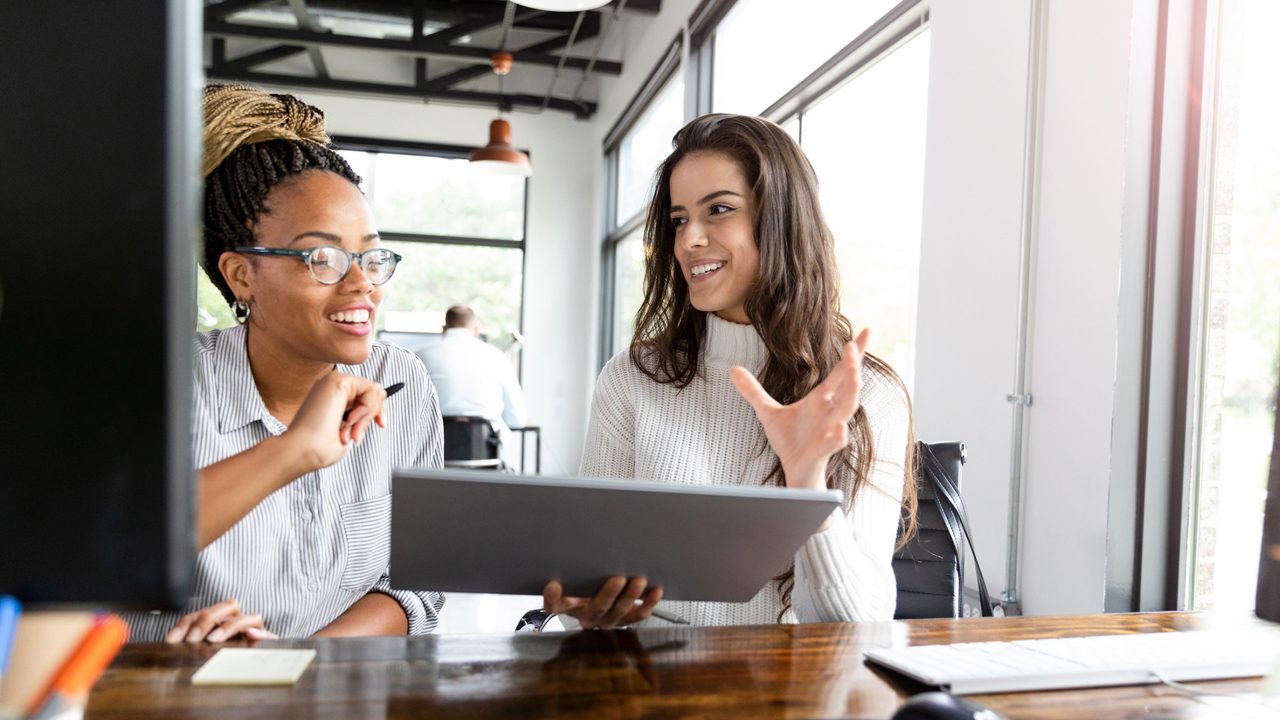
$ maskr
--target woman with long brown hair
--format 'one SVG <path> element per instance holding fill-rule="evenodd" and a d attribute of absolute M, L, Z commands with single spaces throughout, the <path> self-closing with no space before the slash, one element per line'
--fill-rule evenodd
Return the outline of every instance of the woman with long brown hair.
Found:
<path fill-rule="evenodd" d="M 885 362 L 865 352 L 869 332 L 855 333 L 840 311 L 833 237 L 822 216 L 815 173 L 796 142 L 781 127 L 760 118 L 720 114 L 696 118 L 674 136 L 674 150 L 659 168 L 646 222 L 644 295 L 630 349 L 612 358 L 597 381 L 580 474 L 585 476 L 642 478 L 678 482 L 840 489 L 845 499 L 774 580 L 747 603 L 669 602 L 662 607 L 696 625 L 892 619 L 897 589 L 891 562 L 903 506 L 914 511 L 915 495 L 908 458 L 912 443 L 910 400 L 900 379 Z M 662 596 L 660 588 L 646 589 L 644 578 L 612 578 L 593 599 L 564 597 L 554 581 L 543 591 L 546 610 L 575 616 L 585 627 L 630 624 L 646 619 Z"/>

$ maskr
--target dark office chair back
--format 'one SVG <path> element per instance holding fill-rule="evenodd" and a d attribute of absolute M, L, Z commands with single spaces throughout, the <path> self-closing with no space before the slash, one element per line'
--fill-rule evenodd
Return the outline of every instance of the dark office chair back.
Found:
<path fill-rule="evenodd" d="M 914 459 L 917 488 L 917 534 L 895 553 L 893 564 L 898 588 L 896 619 L 960 617 L 963 608 L 964 548 L 969 534 L 960 492 L 961 471 L 966 459 L 964 444 L 959 442 L 921 443 L 916 446 Z M 975 553 L 974 561 L 982 614 L 990 616 L 993 611 Z"/>
<path fill-rule="evenodd" d="M 449 467 L 498 468 L 502 466 L 500 455 L 500 440 L 491 423 L 486 418 L 474 416 L 443 416 L 444 436 L 444 464 Z"/>

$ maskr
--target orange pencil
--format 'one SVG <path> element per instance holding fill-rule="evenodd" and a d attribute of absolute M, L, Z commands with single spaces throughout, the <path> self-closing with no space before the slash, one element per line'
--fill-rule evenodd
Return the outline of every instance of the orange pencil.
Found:
<path fill-rule="evenodd" d="M 98 619 L 77 648 L 51 682 L 48 689 L 28 709 L 30 720 L 45 720 L 64 712 L 67 708 L 85 701 L 91 688 L 122 647 L 128 636 L 128 627 L 118 616 L 105 615 Z"/>

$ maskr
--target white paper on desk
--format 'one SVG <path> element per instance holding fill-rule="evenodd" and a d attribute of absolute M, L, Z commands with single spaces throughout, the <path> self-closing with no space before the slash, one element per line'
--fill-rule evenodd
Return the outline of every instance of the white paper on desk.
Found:
<path fill-rule="evenodd" d="M 315 657 L 316 651 L 311 649 L 222 648 L 192 676 L 192 685 L 286 685 L 295 683 Z"/>

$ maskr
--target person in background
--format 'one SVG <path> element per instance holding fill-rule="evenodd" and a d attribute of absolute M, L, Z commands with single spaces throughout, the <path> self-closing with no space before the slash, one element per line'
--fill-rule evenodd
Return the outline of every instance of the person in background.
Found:
<path fill-rule="evenodd" d="M 480 339 L 480 330 L 473 310 L 465 306 L 454 306 L 447 309 L 441 340 L 418 353 L 438 391 L 441 413 L 445 416 L 470 416 L 486 418 L 494 427 L 502 441 L 502 458 L 507 466 L 512 467 L 519 457 L 519 447 L 512 439 L 510 428 L 522 428 L 527 422 L 527 412 L 522 390 L 510 361 L 499 349 Z"/>
<path fill-rule="evenodd" d="M 815 173 L 795 140 L 778 125 L 756 117 L 718 114 L 696 118 L 675 135 L 673 151 L 659 168 L 646 220 L 644 295 L 631 345 L 608 362 L 597 380 L 580 472 L 584 476 L 652 479 L 669 482 L 840 489 L 845 500 L 798 551 L 792 563 L 747 603 L 669 602 L 661 608 L 696 625 L 890 620 L 894 614 L 897 593 L 892 558 L 904 505 L 914 525 L 915 489 L 909 458 L 913 446 L 910 401 L 903 383 L 887 364 L 866 352 L 868 331 L 856 333 L 840 311 L 833 237 L 822 216 Z M 662 593 L 641 578 L 614 577 L 592 598 L 567 598 L 554 580 L 544 589 L 544 610 L 569 615 L 586 627 L 646 623 Z"/>
<path fill-rule="evenodd" d="M 435 628 L 444 597 L 436 592 L 392 589 L 387 574 L 390 545 L 390 469 L 403 466 L 442 467 L 443 433 L 435 390 L 417 358 L 407 350 L 373 340 L 373 329 L 384 289 L 400 258 L 380 245 L 372 214 L 350 166 L 328 144 L 323 113 L 292 96 L 268 94 L 242 85 L 210 85 L 204 89 L 204 159 L 203 269 L 233 309 L 238 326 L 196 335 L 191 443 L 197 486 L 197 553 L 190 597 L 182 612 L 127 613 L 132 642 L 217 642 L 237 638 L 419 634 Z M 403 382 L 403 391 L 389 399 L 384 387 Z"/>

